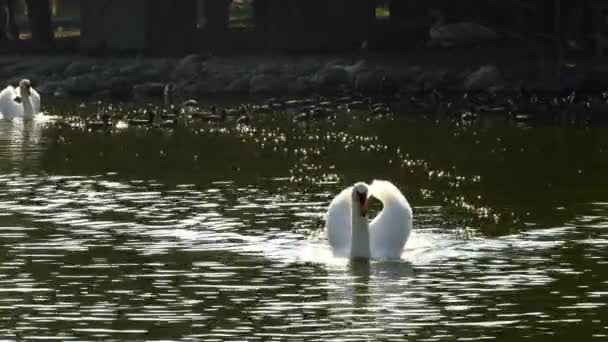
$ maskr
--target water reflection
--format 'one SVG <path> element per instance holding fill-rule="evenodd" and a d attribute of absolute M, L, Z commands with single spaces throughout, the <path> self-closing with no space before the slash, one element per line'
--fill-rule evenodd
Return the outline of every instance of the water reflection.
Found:
<path fill-rule="evenodd" d="M 577 131 L 526 133 L 512 127 L 457 128 L 438 125 L 423 119 L 400 122 L 360 122 L 341 117 L 333 126 L 311 126 L 304 130 L 279 121 L 244 129 L 216 126 L 180 131 L 128 129 L 105 133 L 79 130 L 60 126 L 0 122 L 0 240 L 0 333 L 16 340 L 56 338 L 62 340 L 228 340 L 232 339 L 395 340 L 410 339 L 424 341 L 496 339 L 552 341 L 556 335 L 596 341 L 608 336 L 606 288 L 607 194 L 601 187 L 605 141 L 600 131 L 588 136 Z M 415 205 L 415 229 L 400 262 L 351 262 L 333 257 L 321 233 L 326 205 L 340 189 L 356 180 L 383 177 L 396 181 Z M 560 149 L 542 161 L 537 154 L 552 147 Z M 555 133 L 560 143 L 546 143 Z M 537 193 L 549 183 L 552 190 Z M 577 177 L 580 168 L 586 177 Z"/>
<path fill-rule="evenodd" d="M 0 159 L 3 162 L 1 168 L 6 171 L 17 171 L 32 170 L 35 168 L 40 156 L 40 149 L 38 144 L 40 143 L 43 123 L 36 121 L 24 121 L 16 119 L 10 121 L 4 120 L 0 120 Z"/>

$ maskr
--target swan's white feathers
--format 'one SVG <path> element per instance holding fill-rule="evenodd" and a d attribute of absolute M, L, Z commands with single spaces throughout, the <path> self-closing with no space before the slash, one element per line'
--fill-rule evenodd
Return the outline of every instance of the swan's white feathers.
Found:
<path fill-rule="evenodd" d="M 33 88 L 31 88 L 30 91 L 30 99 L 32 103 L 33 111 L 34 114 L 38 114 L 41 113 L 41 98 L 39 93 Z"/>
<path fill-rule="evenodd" d="M 412 225 L 412 210 L 407 200 L 397 188 L 391 183 L 387 181 L 374 180 L 370 186 L 370 195 L 377 198 L 383 203 L 383 210 L 374 218 L 370 224 L 370 245 L 373 258 L 383 258 L 394 259 L 399 258 L 406 243 L 409 237 Z"/>
<path fill-rule="evenodd" d="M 330 245 L 334 251 L 335 254 L 343 256 L 349 254 L 352 224 L 351 219 L 352 187 L 349 187 L 336 196 L 332 201 L 329 206 L 326 217 L 326 222 L 325 231 Z"/>
<path fill-rule="evenodd" d="M 383 203 L 383 209 L 371 222 L 369 227 L 370 235 L 370 246 L 372 258 L 389 259 L 399 259 L 409 237 L 412 226 L 412 210 L 407 200 L 395 185 L 387 181 L 375 180 L 368 187 L 368 195 L 376 198 Z M 333 199 L 327 211 L 325 231 L 330 245 L 335 255 L 342 256 L 349 255 L 351 245 L 352 219 L 351 210 L 352 194 L 352 187 L 348 187 Z"/>
<path fill-rule="evenodd" d="M 30 87 L 30 95 L 25 97 L 21 95 L 21 91 L 20 87 L 14 87 L 10 85 L 0 92 L 0 112 L 4 119 L 11 119 L 21 117 L 25 119 L 31 119 L 37 114 L 41 112 L 41 96 L 34 88 Z M 23 101 L 30 101 L 32 112 L 27 114 L 24 108 Z M 23 103 L 15 102 L 15 98 L 20 97 Z M 21 82 L 27 81 L 25 79 Z"/>
<path fill-rule="evenodd" d="M 13 100 L 18 96 L 15 88 L 9 85 L 0 92 L 0 111 L 4 119 L 11 119 L 17 117 L 21 117 L 23 114 L 23 106 Z"/>

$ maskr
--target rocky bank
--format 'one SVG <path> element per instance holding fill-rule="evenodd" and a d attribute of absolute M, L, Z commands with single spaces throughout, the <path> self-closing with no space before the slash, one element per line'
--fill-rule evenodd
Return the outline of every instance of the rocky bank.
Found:
<path fill-rule="evenodd" d="M 351 91 L 372 96 L 389 96 L 397 93 L 420 92 L 436 89 L 458 92 L 477 90 L 482 91 L 519 91 L 523 88 L 558 92 L 567 88 L 576 88 L 591 84 L 599 91 L 603 90 L 602 77 L 586 68 L 571 67 L 556 78 L 555 68 L 547 63 L 538 62 L 497 64 L 485 62 L 479 63 L 452 63 L 447 55 L 441 63 L 410 62 L 396 58 L 378 58 L 367 56 L 353 56 L 346 58 L 314 57 L 219 57 L 207 58 L 194 54 L 179 58 L 98 58 L 79 56 L 5 56 L 0 58 L 0 78 L 4 84 L 16 84 L 20 78 L 29 78 L 39 92 L 45 96 L 89 98 L 98 97 L 109 97 L 125 100 L 140 100 L 161 98 L 164 85 L 173 81 L 183 97 L 200 98 L 216 95 L 304 96 L 314 94 L 330 95 Z"/>

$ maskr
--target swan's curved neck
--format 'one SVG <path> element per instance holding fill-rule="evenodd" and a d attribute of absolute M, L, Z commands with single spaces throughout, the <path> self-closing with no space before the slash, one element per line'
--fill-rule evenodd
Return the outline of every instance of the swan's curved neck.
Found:
<path fill-rule="evenodd" d="M 23 104 L 23 113 L 25 118 L 29 118 L 34 116 L 34 110 L 31 102 L 29 96 L 28 98 L 27 96 L 22 98 Z"/>
<path fill-rule="evenodd" d="M 351 246 L 350 257 L 356 259 L 369 259 L 371 255 L 370 246 L 370 241 L 369 224 L 367 216 L 361 216 L 356 210 L 352 210 L 352 223 L 351 227 L 352 231 L 351 236 Z"/>

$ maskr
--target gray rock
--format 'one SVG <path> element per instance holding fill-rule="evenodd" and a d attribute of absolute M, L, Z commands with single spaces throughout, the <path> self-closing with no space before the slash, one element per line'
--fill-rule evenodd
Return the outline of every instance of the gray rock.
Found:
<path fill-rule="evenodd" d="M 37 92 L 41 94 L 42 95 L 53 95 L 57 89 L 61 87 L 62 83 L 60 82 L 54 81 L 50 81 L 48 82 L 42 83 L 41 85 L 35 88 Z"/>
<path fill-rule="evenodd" d="M 249 89 L 250 93 L 255 94 L 270 94 L 275 95 L 282 94 L 286 93 L 287 89 L 287 82 L 279 76 L 271 75 L 257 75 L 252 77 L 249 84 Z"/>
<path fill-rule="evenodd" d="M 113 73 L 119 68 L 113 63 L 104 63 L 97 61 L 99 62 L 91 63 L 90 71 L 96 73 Z"/>
<path fill-rule="evenodd" d="M 295 95 L 297 96 L 310 94 L 314 89 L 314 85 L 310 78 L 306 77 L 300 77 L 294 80 L 293 80 L 288 83 L 288 93 L 291 95 Z"/>
<path fill-rule="evenodd" d="M 53 93 L 52 95 L 55 97 L 67 97 L 67 92 L 64 86 L 59 86 Z"/>
<path fill-rule="evenodd" d="M 138 61 L 136 61 L 119 67 L 116 74 L 120 76 L 117 77 L 124 77 L 129 79 L 135 83 L 139 83 L 143 81 L 145 70 L 145 65 Z"/>
<path fill-rule="evenodd" d="M 360 91 L 367 94 L 379 92 L 381 87 L 382 79 L 382 75 L 375 71 L 368 70 L 361 72 L 355 76 L 354 86 L 356 90 Z"/>
<path fill-rule="evenodd" d="M 220 72 L 218 72 L 211 74 L 207 75 L 204 77 L 197 79 L 191 81 L 195 86 L 197 90 L 196 95 L 201 96 L 211 94 L 216 94 L 225 92 L 226 90 L 234 80 L 235 78 Z"/>
<path fill-rule="evenodd" d="M 141 99 L 147 98 L 151 98 L 162 97 L 165 84 L 160 82 L 147 82 L 145 83 L 136 85 L 133 87 L 133 91 L 134 97 Z"/>
<path fill-rule="evenodd" d="M 218 91 L 210 88 L 206 83 L 198 81 L 184 81 L 186 82 L 181 82 L 177 84 L 177 88 L 180 95 L 184 98 L 197 98 L 209 93 L 215 93 Z"/>
<path fill-rule="evenodd" d="M 125 77 L 115 77 L 110 80 L 110 87 L 109 91 L 111 96 L 117 98 L 127 98 L 132 95 L 133 85 L 129 79 Z"/>
<path fill-rule="evenodd" d="M 67 80 L 64 85 L 69 95 L 87 97 L 92 95 L 100 89 L 103 89 L 103 86 L 96 76 L 97 75 L 89 73 L 72 77 Z"/>
<path fill-rule="evenodd" d="M 174 68 L 174 63 L 168 60 L 159 60 L 147 64 L 142 72 L 142 76 L 143 80 L 150 81 L 164 81 L 170 78 L 172 72 Z"/>
<path fill-rule="evenodd" d="M 64 75 L 67 77 L 71 77 L 91 72 L 94 65 L 94 63 L 87 61 L 74 61 L 67 66 L 64 71 Z"/>
<path fill-rule="evenodd" d="M 273 74 L 275 75 L 280 73 L 281 71 L 281 65 L 278 64 L 274 62 L 268 62 L 260 65 L 256 68 L 255 73 L 258 74 Z"/>
<path fill-rule="evenodd" d="M 466 90 L 487 90 L 499 88 L 505 85 L 501 74 L 499 70 L 496 66 L 492 65 L 486 65 L 482 66 L 470 74 L 464 81 L 464 86 Z"/>
<path fill-rule="evenodd" d="M 68 60 L 61 59 L 57 60 L 51 60 L 47 62 L 42 62 L 32 67 L 32 72 L 42 75 L 49 76 L 59 73 L 63 74 L 69 64 Z"/>
<path fill-rule="evenodd" d="M 480 44 L 498 39 L 499 35 L 492 29 L 482 25 L 472 22 L 461 22 L 442 25 L 436 25 L 431 28 L 429 34 L 430 39 L 428 43 L 429 46 L 449 47 L 460 46 L 468 46 Z"/>
<path fill-rule="evenodd" d="M 10 63 L 12 64 L 3 65 L 0 69 L 0 75 L 1 75 L 8 78 L 15 78 L 15 75 L 19 75 L 25 72 L 28 70 L 27 66 L 22 63 Z"/>
<path fill-rule="evenodd" d="M 425 70 L 420 73 L 419 78 L 415 81 L 420 84 L 424 90 L 428 90 L 441 88 L 442 84 L 444 84 L 446 80 L 447 75 L 447 71 L 442 69 L 434 68 L 429 70 Z"/>
<path fill-rule="evenodd" d="M 321 91 L 334 91 L 344 87 L 351 86 L 353 85 L 357 74 L 362 72 L 367 69 L 366 61 L 362 60 L 352 65 L 343 65 L 332 62 L 328 63 L 325 67 L 318 71 L 312 78 L 312 80 L 316 87 Z"/>
<path fill-rule="evenodd" d="M 175 68 L 174 73 L 174 77 L 179 78 L 188 79 L 192 79 L 196 77 L 201 73 L 202 69 L 202 64 L 203 60 L 201 56 L 197 54 L 192 54 L 185 57 L 178 62 Z"/>
<path fill-rule="evenodd" d="M 225 90 L 228 93 L 232 93 L 245 94 L 249 92 L 251 80 L 249 76 L 245 76 L 238 78 L 229 84 Z"/>
<path fill-rule="evenodd" d="M 94 96 L 92 97 L 99 98 L 108 98 L 112 96 L 111 93 L 112 92 L 108 89 L 102 89 L 92 95 Z"/>
<path fill-rule="evenodd" d="M 309 76 L 313 75 L 319 71 L 323 66 L 318 61 L 311 59 L 307 59 L 292 65 L 293 71 L 296 75 L 301 76 Z"/>
<path fill-rule="evenodd" d="M 351 82 L 351 78 L 344 68 L 337 66 L 327 66 L 320 70 L 312 77 L 312 81 L 314 85 L 317 89 L 324 90 L 329 90 L 338 89 L 340 86 L 348 84 Z"/>

